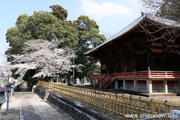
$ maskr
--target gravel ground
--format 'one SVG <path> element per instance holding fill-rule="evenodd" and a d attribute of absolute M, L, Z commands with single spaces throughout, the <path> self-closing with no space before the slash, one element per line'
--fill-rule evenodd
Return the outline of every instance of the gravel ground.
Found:
<path fill-rule="evenodd" d="M 174 103 L 180 105 L 180 96 L 173 96 L 167 97 L 168 96 L 164 97 L 154 98 L 155 99 L 163 101 L 167 100 L 169 102 Z"/>

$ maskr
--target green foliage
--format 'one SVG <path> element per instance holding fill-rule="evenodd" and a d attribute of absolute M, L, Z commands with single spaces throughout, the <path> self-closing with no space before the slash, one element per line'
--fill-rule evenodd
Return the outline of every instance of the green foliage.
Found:
<path fill-rule="evenodd" d="M 77 34 L 76 30 L 71 28 L 69 24 L 66 22 L 65 22 L 58 20 L 57 19 L 55 16 L 48 12 L 45 12 L 41 11 L 39 12 L 33 12 L 35 13 L 31 16 L 28 16 L 25 14 L 18 17 L 16 22 L 16 26 L 11 28 L 7 30 L 6 37 L 7 42 L 8 42 L 10 47 L 6 53 L 9 56 L 13 54 L 16 54 L 21 53 L 22 49 L 24 46 L 24 42 L 28 41 L 26 40 L 39 39 L 44 39 L 48 40 L 59 39 L 59 40 L 63 39 L 64 41 L 62 44 L 61 42 L 59 46 L 69 46 L 75 48 L 75 47 L 77 43 L 77 37 L 76 39 Z"/>
<path fill-rule="evenodd" d="M 62 7 L 63 6 L 57 5 L 51 5 L 53 6 L 48 7 L 52 9 L 52 12 L 51 13 L 59 19 L 63 21 L 65 21 L 67 18 L 68 14 L 67 10 Z"/>
<path fill-rule="evenodd" d="M 163 0 L 163 2 L 161 6 L 159 11 L 157 12 L 157 16 L 164 17 L 168 19 L 178 21 L 179 23 L 180 19 L 180 1 L 178 0 Z"/>
<path fill-rule="evenodd" d="M 29 89 L 32 89 L 33 85 L 36 85 L 38 81 L 38 78 L 31 78 L 35 75 L 36 71 L 37 70 L 29 70 L 29 72 L 28 70 L 23 78 L 24 81 L 27 81 L 27 85 Z"/>
<path fill-rule="evenodd" d="M 16 54 L 20 54 L 22 53 L 22 49 L 25 47 L 24 43 L 29 40 L 39 39 L 43 39 L 51 41 L 52 40 L 57 39 L 61 41 L 63 40 L 63 42 L 59 42 L 58 48 L 59 47 L 65 47 L 67 46 L 72 48 L 76 50 L 76 53 L 77 57 L 75 60 L 76 65 L 77 65 L 81 64 L 82 66 L 76 72 L 76 77 L 82 78 L 83 77 L 88 75 L 89 74 L 95 74 L 100 73 L 100 67 L 96 64 L 97 60 L 88 57 L 84 55 L 84 53 L 96 47 L 105 41 L 105 36 L 100 34 L 99 27 L 94 20 L 89 19 L 87 16 L 81 16 L 76 20 L 72 22 L 70 21 L 66 21 L 68 14 L 67 10 L 66 10 L 62 7 L 58 5 L 53 5 L 49 7 L 53 10 L 52 11 L 51 13 L 42 11 L 38 12 L 34 12 L 33 16 L 29 16 L 26 14 L 21 15 L 17 18 L 16 25 L 16 26 L 11 28 L 7 30 L 6 37 L 6 39 L 9 44 L 10 48 L 6 51 L 6 55 L 8 56 L 8 61 L 12 61 L 14 59 L 10 56 Z M 35 74 L 36 70 L 31 70 L 33 71 L 28 71 L 23 79 L 27 81 L 28 81 L 28 86 L 30 87 L 37 82 L 37 79 L 32 79 L 32 76 Z"/>
<path fill-rule="evenodd" d="M 81 16 L 77 19 L 79 20 L 74 21 L 73 23 L 76 28 L 78 32 L 78 43 L 76 47 L 76 51 L 77 57 L 75 61 L 76 64 L 81 64 L 84 66 L 80 67 L 79 73 L 77 70 L 76 77 L 77 77 L 81 78 L 88 75 L 88 74 L 92 74 L 96 69 L 97 68 L 96 66 L 97 60 L 88 57 L 84 55 L 84 53 L 96 47 L 102 43 L 106 40 L 104 35 L 99 34 L 99 27 L 94 20 L 90 20 L 87 16 Z"/>

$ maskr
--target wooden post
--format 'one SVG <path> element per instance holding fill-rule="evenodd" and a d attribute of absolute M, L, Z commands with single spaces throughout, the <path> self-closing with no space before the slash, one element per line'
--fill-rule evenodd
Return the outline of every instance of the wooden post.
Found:
<path fill-rule="evenodd" d="M 151 114 L 154 114 L 155 110 L 155 105 L 153 101 L 153 99 L 150 100 L 151 110 Z"/>
<path fill-rule="evenodd" d="M 91 101 L 90 99 L 91 108 L 93 106 L 92 99 L 92 91 L 90 91 L 91 97 Z"/>
<path fill-rule="evenodd" d="M 126 89 L 126 83 L 125 85 L 126 80 L 124 78 L 123 83 L 123 89 Z"/>
<path fill-rule="evenodd" d="M 133 105 L 132 94 L 130 97 L 130 106 L 131 114 L 133 114 Z"/>
<path fill-rule="evenodd" d="M 101 104 L 100 97 L 101 93 L 99 92 L 98 91 L 99 96 L 98 94 L 98 108 L 99 112 L 101 110 L 100 107 L 101 109 Z"/>
<path fill-rule="evenodd" d="M 100 82 L 100 89 L 102 89 L 102 82 Z"/>
<path fill-rule="evenodd" d="M 149 79 L 148 82 L 148 93 L 151 94 L 152 92 L 152 80 Z"/>
<path fill-rule="evenodd" d="M 105 99 L 106 96 L 104 92 L 104 105 L 103 110 L 104 108 L 104 112 L 105 114 L 106 102 L 105 104 L 106 100 L 105 102 L 106 97 Z"/>
<path fill-rule="evenodd" d="M 115 80 L 115 89 L 118 89 L 118 80 Z"/>
<path fill-rule="evenodd" d="M 125 99 L 124 101 L 124 94 L 122 97 L 122 109 L 123 107 L 122 112 L 123 117 L 125 114 L 125 106 L 124 108 L 125 104 L 124 106 Z"/>
<path fill-rule="evenodd" d="M 96 82 L 94 80 L 94 88 L 96 88 Z"/>
<path fill-rule="evenodd" d="M 165 93 L 168 93 L 168 89 L 167 80 L 164 80 L 164 89 Z"/>
<path fill-rule="evenodd" d="M 116 118 L 118 118 L 118 113 L 117 115 L 118 111 L 118 106 L 117 97 L 117 93 L 115 96 L 116 101 L 115 102 L 116 107 L 115 114 Z"/>
<path fill-rule="evenodd" d="M 109 113 L 111 116 L 111 94 L 109 92 Z"/>
<path fill-rule="evenodd" d="M 137 91 L 137 82 L 134 78 L 134 91 Z"/>
<path fill-rule="evenodd" d="M 180 80 L 178 80 L 178 89 L 179 91 L 177 92 L 180 92 Z"/>
<path fill-rule="evenodd" d="M 140 114 L 142 114 L 142 104 L 141 97 L 139 97 L 140 107 Z"/>
<path fill-rule="evenodd" d="M 151 78 L 151 71 L 149 69 L 147 72 L 147 77 L 150 78 Z"/>

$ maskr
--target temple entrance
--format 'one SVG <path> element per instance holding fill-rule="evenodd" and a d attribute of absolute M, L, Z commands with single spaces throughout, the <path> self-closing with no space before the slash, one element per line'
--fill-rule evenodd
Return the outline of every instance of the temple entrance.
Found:
<path fill-rule="evenodd" d="M 118 80 L 118 88 L 123 88 L 123 80 Z"/>

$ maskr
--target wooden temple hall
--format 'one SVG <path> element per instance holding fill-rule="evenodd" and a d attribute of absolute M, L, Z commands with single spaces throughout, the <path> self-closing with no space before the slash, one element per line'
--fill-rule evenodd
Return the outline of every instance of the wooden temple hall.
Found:
<path fill-rule="evenodd" d="M 180 25 L 173 21 L 150 15 L 146 14 L 142 14 L 141 16 L 128 26 L 112 37 L 104 43 L 89 51 L 85 53 L 85 55 L 96 58 L 100 61 L 101 65 L 101 75 L 89 75 L 89 79 L 93 80 L 94 87 L 97 87 L 101 89 L 110 88 L 121 89 L 139 92 L 147 94 L 171 93 L 175 94 L 180 93 L 180 55 L 178 51 L 180 51 L 179 47 L 180 43 L 180 37 L 176 33 L 180 27 Z M 172 37 L 176 34 L 177 36 Z"/>

